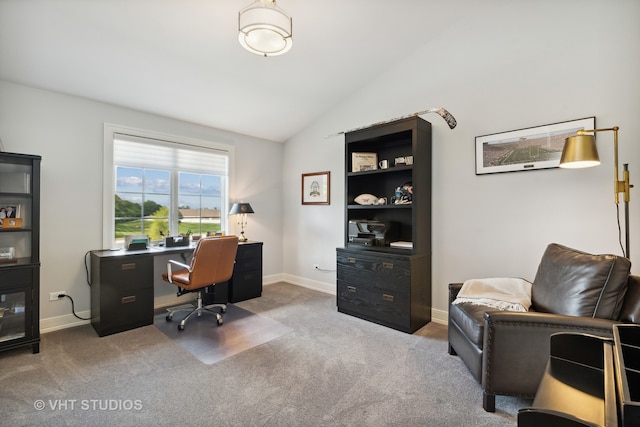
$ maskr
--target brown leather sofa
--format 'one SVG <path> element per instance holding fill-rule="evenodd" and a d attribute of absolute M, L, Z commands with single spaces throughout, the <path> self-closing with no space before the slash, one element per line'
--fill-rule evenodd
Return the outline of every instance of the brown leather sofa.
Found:
<path fill-rule="evenodd" d="M 483 408 L 490 412 L 495 411 L 495 395 L 503 395 L 533 398 L 543 375 L 549 357 L 550 335 L 559 332 L 579 332 L 608 337 L 612 337 L 612 325 L 618 323 L 640 323 L 640 277 L 630 275 L 630 261 L 626 258 L 613 255 L 592 255 L 553 243 L 548 246 L 543 256 L 531 287 L 531 306 L 527 312 L 499 311 L 492 307 L 467 303 L 453 304 L 463 283 L 449 284 L 449 319 L 448 328 L 449 354 L 459 356 L 482 387 L 483 395 Z"/>

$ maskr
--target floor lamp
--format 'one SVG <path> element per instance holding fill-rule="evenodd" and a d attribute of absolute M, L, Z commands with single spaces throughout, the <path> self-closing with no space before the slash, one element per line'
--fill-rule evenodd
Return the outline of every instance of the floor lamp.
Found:
<path fill-rule="evenodd" d="M 618 125 L 611 128 L 607 128 L 588 130 L 579 130 L 576 134 L 571 136 L 566 139 L 560 162 L 560 167 L 565 168 L 579 168 L 596 166 L 600 164 L 594 136 L 586 133 L 592 133 L 604 131 L 613 131 L 614 135 L 614 190 L 616 207 L 618 210 L 619 202 L 619 194 L 624 193 L 625 213 L 625 246 L 623 249 L 623 255 L 630 259 L 629 224 L 629 212 L 630 190 L 634 186 L 630 184 L 629 175 L 628 164 L 623 164 L 623 179 L 619 181 L 618 164 Z M 618 212 L 618 227 L 619 225 L 619 210 Z"/>

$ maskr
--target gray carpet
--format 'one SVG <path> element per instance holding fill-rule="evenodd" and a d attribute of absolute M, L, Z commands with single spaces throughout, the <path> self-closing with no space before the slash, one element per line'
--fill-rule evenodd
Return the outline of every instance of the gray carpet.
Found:
<path fill-rule="evenodd" d="M 157 314 L 154 318 L 154 325 L 166 335 L 205 364 L 212 364 L 234 355 L 282 336 L 292 331 L 292 329 L 266 317 L 255 314 L 229 303 L 226 311 L 223 315 L 223 325 L 218 326 L 214 315 L 204 313 L 199 317 L 195 314 L 188 319 L 182 332 L 178 330 L 178 324 L 190 311 L 176 313 L 172 321 L 166 321 L 166 313 Z M 193 304 L 187 306 L 193 308 Z"/>
<path fill-rule="evenodd" d="M 487 413 L 481 408 L 482 391 L 459 358 L 447 354 L 446 326 L 430 323 L 412 336 L 337 312 L 333 296 L 284 283 L 265 286 L 263 297 L 236 304 L 242 308 L 291 328 L 292 332 L 209 365 L 203 363 L 153 325 L 100 338 L 89 325 L 44 334 L 40 354 L 32 355 L 28 348 L 0 353 L 0 418 L 2 425 L 23 426 L 148 426 L 170 425 L 261 426 L 515 426 L 517 409 L 529 405 L 529 401 L 503 397 L 496 398 L 496 413 Z"/>

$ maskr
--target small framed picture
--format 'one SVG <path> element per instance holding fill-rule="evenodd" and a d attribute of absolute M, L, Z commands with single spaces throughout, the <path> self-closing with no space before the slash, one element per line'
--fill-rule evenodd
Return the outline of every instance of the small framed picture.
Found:
<path fill-rule="evenodd" d="M 330 205 L 330 171 L 325 171 L 323 172 L 319 172 L 302 174 L 302 185 L 301 200 L 303 205 Z"/>
<path fill-rule="evenodd" d="M 488 135 L 476 137 L 476 175 L 505 172 L 534 170 L 559 167 L 560 160 L 566 138 L 575 134 L 578 130 L 595 129 L 595 117 L 579 119 Z"/>
<path fill-rule="evenodd" d="M 0 220 L 7 218 L 21 218 L 20 205 L 12 205 L 10 206 L 1 206 L 0 209 Z"/>

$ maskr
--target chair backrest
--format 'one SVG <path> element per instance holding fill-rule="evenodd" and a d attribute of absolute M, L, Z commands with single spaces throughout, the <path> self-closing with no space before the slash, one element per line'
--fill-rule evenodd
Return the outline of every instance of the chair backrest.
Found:
<path fill-rule="evenodd" d="M 227 281 L 231 278 L 233 271 L 238 243 L 238 236 L 226 236 L 224 237 L 206 237 L 200 239 L 194 251 L 191 266 L 190 283 L 189 288 L 193 289 Z"/>

